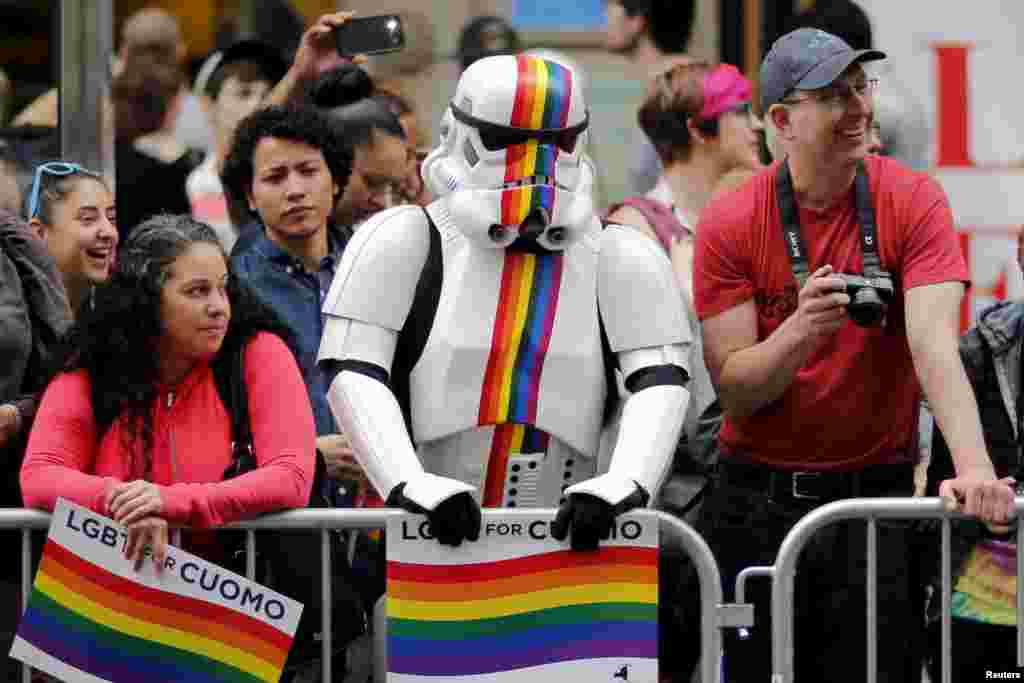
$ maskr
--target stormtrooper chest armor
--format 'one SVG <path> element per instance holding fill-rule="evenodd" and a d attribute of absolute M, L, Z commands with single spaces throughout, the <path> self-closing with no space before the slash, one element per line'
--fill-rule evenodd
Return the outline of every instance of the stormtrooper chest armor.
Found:
<path fill-rule="evenodd" d="M 598 262 L 596 240 L 584 237 L 560 253 L 533 253 L 519 250 L 478 248 L 446 223 L 447 215 L 433 215 L 441 235 L 444 274 L 436 314 L 424 348 L 410 378 L 410 402 L 413 431 L 428 470 L 437 471 L 430 456 L 461 461 L 463 471 L 475 450 L 482 461 L 500 439 L 514 440 L 520 452 L 564 451 L 561 460 L 596 459 L 607 387 L 598 316 L 596 275 Z M 460 472 L 467 479 L 483 479 L 482 472 Z M 578 477 L 567 471 L 557 475 L 573 481 Z M 519 464 L 529 470 L 532 461 Z M 554 449 L 548 442 L 562 442 Z M 440 469 L 451 470 L 454 463 Z"/>

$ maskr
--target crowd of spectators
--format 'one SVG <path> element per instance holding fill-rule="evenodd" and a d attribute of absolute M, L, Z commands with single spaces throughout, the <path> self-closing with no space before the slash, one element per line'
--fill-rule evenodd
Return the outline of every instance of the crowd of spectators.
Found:
<path fill-rule="evenodd" d="M 44 93 L 0 132 L 0 450 L 5 459 L 0 505 L 51 509 L 59 495 L 111 517 L 129 528 L 128 556 L 140 564 L 147 545 L 158 564 L 166 551 L 168 523 L 189 525 L 188 547 L 215 561 L 230 562 L 213 527 L 272 511 L 308 506 L 313 495 L 338 508 L 381 503 L 327 402 L 328 381 L 316 360 L 323 333 L 323 304 L 347 246 L 366 219 L 397 205 L 434 201 L 420 175 L 422 123 L 404 94 L 378 85 L 360 62 L 331 55 L 332 30 L 351 15 L 329 15 L 304 34 L 293 56 L 257 39 L 238 40 L 209 56 L 194 87 L 184 77 L 184 43 L 177 19 L 163 10 L 146 9 L 126 20 L 105 111 L 116 152 L 117 182 L 58 156 L 56 94 Z M 846 0 L 797 16 L 761 64 L 761 102 L 737 67 L 687 57 L 693 2 L 608 0 L 608 47 L 651 72 L 646 95 L 637 113 L 631 196 L 618 198 L 605 213 L 607 222 L 631 226 L 653 240 L 671 263 L 694 341 L 689 348 L 688 409 L 674 467 L 653 504 L 696 525 L 722 567 L 727 593 L 742 567 L 771 563 L 783 536 L 808 510 L 843 496 L 913 496 L 921 432 L 935 444 L 926 490 L 956 500 L 980 520 L 956 525 L 953 680 L 968 680 L 981 662 L 1011 668 L 1015 651 L 1013 603 L 987 598 L 1017 583 L 1014 572 L 992 573 L 1017 551 L 1007 523 L 1020 444 L 1021 303 L 1000 304 L 957 346 L 958 317 L 967 274 L 943 189 L 917 169 L 925 164 L 914 104 L 898 91 L 876 107 L 872 94 L 876 59 L 866 15 Z M 818 539 L 797 588 L 797 680 L 863 678 L 864 538 L 857 526 L 845 524 Z M 933 578 L 924 564 L 938 538 L 907 523 L 880 527 L 880 681 L 919 680 L 923 662 L 937 681 L 940 633 L 924 601 Z M 695 578 L 680 548 L 666 548 L 662 558 L 662 681 L 689 681 L 700 650 Z M 366 667 L 343 647 L 363 632 L 383 587 L 382 550 L 367 535 L 339 535 L 356 626 L 345 633 L 338 670 L 351 673 Z M 863 201 L 877 214 L 878 252 L 898 288 L 881 325 L 867 328 L 850 320 L 848 274 L 862 272 Z M 217 376 L 236 354 L 243 357 L 256 466 L 239 477 L 224 478 L 233 456 L 232 418 L 223 403 Z M 752 638 L 726 637 L 726 672 L 729 681 L 756 680 L 770 670 L 767 594 L 754 591 L 758 629 Z M 518 53 L 524 46 L 512 27 L 499 17 L 481 17 L 467 25 L 459 41 L 460 68 L 489 55 Z M 0 638 L 9 643 L 17 624 L 18 574 L 10 562 L 0 577 Z M 792 224 L 801 231 L 809 272 L 795 276 L 781 237 Z M 310 681 L 316 660 L 290 669 L 285 680 Z M 0 122 L 11 86 L 0 72 Z M 764 166 L 759 153 L 765 143 L 775 160 Z M 18 537 L 0 539 L 13 554 Z"/>

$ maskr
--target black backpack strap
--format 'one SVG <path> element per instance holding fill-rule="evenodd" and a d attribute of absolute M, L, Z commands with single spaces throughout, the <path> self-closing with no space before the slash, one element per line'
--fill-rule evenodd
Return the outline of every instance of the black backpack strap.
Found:
<path fill-rule="evenodd" d="M 218 392 L 231 420 L 232 446 L 232 461 L 224 473 L 223 479 L 229 479 L 256 469 L 258 465 L 255 454 L 245 374 L 244 354 L 248 339 L 235 350 L 229 352 L 213 366 L 214 377 Z M 327 477 L 325 460 L 318 450 L 315 455 L 314 477 L 308 507 L 330 507 L 330 502 L 324 498 L 324 483 Z"/>
<path fill-rule="evenodd" d="M 417 284 L 410 311 L 399 335 L 390 376 L 392 389 L 401 408 L 409 434 L 413 436 L 411 418 L 410 393 L 410 375 L 421 356 L 433 325 L 439 302 L 443 277 L 443 262 L 440 231 L 425 208 L 424 213 L 429 225 L 429 248 L 427 258 Z"/>
<path fill-rule="evenodd" d="M 235 453 L 246 452 L 250 458 L 254 458 L 253 449 L 253 440 L 250 420 L 248 396 L 246 384 L 244 361 L 245 346 L 243 343 L 238 349 L 233 358 L 231 391 L 233 408 L 231 417 L 232 421 L 233 449 Z"/>
<path fill-rule="evenodd" d="M 232 478 L 256 468 L 256 464 L 248 404 L 248 397 L 245 378 L 244 358 L 247 339 L 215 362 L 213 368 L 215 384 L 231 421 L 232 449 L 232 461 L 224 475 L 224 479 Z"/>
<path fill-rule="evenodd" d="M 601 340 L 605 379 L 607 387 L 602 423 L 607 425 L 614 416 L 617 403 L 619 398 L 616 371 L 619 366 L 617 357 L 611 348 L 602 316 L 598 309 L 599 328 Z"/>
<path fill-rule="evenodd" d="M 616 371 L 619 367 L 617 356 L 611 348 L 600 308 L 598 306 L 598 318 L 605 378 L 607 389 L 605 404 L 603 409 L 602 424 L 607 425 L 614 416 L 619 397 Z M 609 224 L 602 223 L 602 230 L 607 228 Z"/>

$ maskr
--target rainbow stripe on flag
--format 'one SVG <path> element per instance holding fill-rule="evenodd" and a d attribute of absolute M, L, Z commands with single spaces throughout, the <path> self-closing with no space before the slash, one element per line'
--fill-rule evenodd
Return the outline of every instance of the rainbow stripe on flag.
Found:
<path fill-rule="evenodd" d="M 491 562 L 456 565 L 388 562 L 388 644 L 389 672 L 423 676 L 463 676 L 491 674 L 559 663 L 599 659 L 620 661 L 626 658 L 657 659 L 657 548 L 604 546 L 594 553 L 578 553 L 562 550 Z"/>
<path fill-rule="evenodd" d="M 563 257 L 561 253 L 538 254 L 506 249 L 501 286 L 487 367 L 485 373 L 478 415 L 478 426 L 511 422 L 531 424 L 536 421 L 540 379 L 553 328 L 559 295 L 563 266 Z"/>
<path fill-rule="evenodd" d="M 572 72 L 562 65 L 533 56 L 521 55 L 517 57 L 518 77 L 510 125 L 517 128 L 554 129 L 566 127 L 570 108 L 573 86 Z M 513 182 L 537 175 L 554 177 L 559 148 L 550 144 L 540 145 L 535 139 L 524 143 L 507 147 L 505 182 Z M 552 187 L 528 186 L 504 190 L 501 201 L 502 224 L 519 226 L 534 209 L 543 209 L 551 216 L 555 195 Z"/>
<path fill-rule="evenodd" d="M 94 557 L 119 557 L 120 551 L 112 542 L 120 527 L 91 525 L 87 523 L 107 519 L 74 505 L 65 525 L 62 515 L 68 512 L 66 505 L 57 509 L 28 604 L 17 632 L 12 656 L 69 681 L 232 683 L 278 682 L 292 642 L 297 615 L 288 632 L 250 614 L 217 602 L 234 595 L 261 596 L 259 603 L 276 594 L 216 566 L 171 547 L 175 561 L 165 571 L 165 581 L 171 585 L 182 582 L 195 591 L 210 591 L 211 600 L 156 588 L 113 571 L 103 563 L 86 558 L 90 544 L 95 546 Z M 81 531 L 104 528 L 112 530 L 107 536 L 88 536 Z M 81 532 L 66 545 L 54 537 L 54 527 L 66 537 Z M 255 599 L 246 603 L 248 609 L 254 609 Z"/>

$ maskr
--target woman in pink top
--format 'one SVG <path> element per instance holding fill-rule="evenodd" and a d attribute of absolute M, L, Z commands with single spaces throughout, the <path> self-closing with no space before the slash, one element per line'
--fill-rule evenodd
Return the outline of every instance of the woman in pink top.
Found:
<path fill-rule="evenodd" d="M 20 478 L 25 505 L 51 511 L 59 495 L 114 519 L 129 529 L 125 553 L 141 567 L 143 548 L 150 544 L 158 568 L 165 557 L 168 523 L 207 528 L 272 511 L 307 505 L 314 472 L 315 434 L 312 413 L 302 376 L 287 342 L 291 334 L 228 272 L 226 257 L 212 228 L 184 216 L 158 216 L 139 225 L 124 245 L 110 282 L 95 289 L 94 305 L 84 307 L 69 335 L 60 371 L 45 390 L 30 437 Z M 224 482 L 224 470 L 231 462 L 231 421 L 214 382 L 213 366 L 229 360 L 243 347 L 245 376 L 257 469 Z M 195 534 L 191 549 L 215 561 L 224 560 L 212 534 Z"/>

